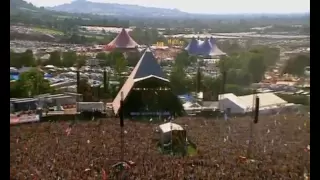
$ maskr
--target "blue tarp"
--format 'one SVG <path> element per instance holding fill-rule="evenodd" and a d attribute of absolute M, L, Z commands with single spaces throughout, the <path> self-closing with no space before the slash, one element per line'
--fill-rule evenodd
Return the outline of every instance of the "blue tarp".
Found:
<path fill-rule="evenodd" d="M 43 77 L 48 78 L 52 78 L 53 77 L 52 74 L 47 73 L 43 75 L 45 76 Z"/>
<path fill-rule="evenodd" d="M 10 73 L 10 80 L 18 80 L 19 79 L 19 75 L 11 75 Z"/>
<path fill-rule="evenodd" d="M 184 99 L 186 101 L 193 102 L 195 100 L 193 96 L 189 94 L 186 94 L 182 95 L 178 95 L 179 100 L 180 99 Z"/>

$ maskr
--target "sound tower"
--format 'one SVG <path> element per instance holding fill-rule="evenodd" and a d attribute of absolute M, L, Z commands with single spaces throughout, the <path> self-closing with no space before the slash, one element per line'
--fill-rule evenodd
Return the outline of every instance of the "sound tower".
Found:
<path fill-rule="evenodd" d="M 79 93 L 80 83 L 80 72 L 78 69 L 76 72 L 76 76 L 77 90 L 78 95 L 80 92 Z"/>
<path fill-rule="evenodd" d="M 225 92 L 225 85 L 226 83 L 227 73 L 228 72 L 224 71 L 222 73 L 222 81 L 221 90 L 221 94 L 224 94 Z"/>
<path fill-rule="evenodd" d="M 196 91 L 198 94 L 201 90 L 201 76 L 200 67 L 198 64 L 196 79 Z"/>
<path fill-rule="evenodd" d="M 103 74 L 103 81 L 104 89 L 104 93 L 108 92 L 107 91 L 107 74 L 106 69 L 104 69 Z"/>
<path fill-rule="evenodd" d="M 121 92 L 120 108 L 119 111 L 120 125 L 120 127 L 124 127 L 124 119 L 123 121 L 124 115 L 124 107 L 123 96 L 123 92 Z"/>
<path fill-rule="evenodd" d="M 254 122 L 255 124 L 258 123 L 259 115 L 259 110 L 260 100 L 258 96 L 257 96 L 255 100 L 255 107 Z"/>

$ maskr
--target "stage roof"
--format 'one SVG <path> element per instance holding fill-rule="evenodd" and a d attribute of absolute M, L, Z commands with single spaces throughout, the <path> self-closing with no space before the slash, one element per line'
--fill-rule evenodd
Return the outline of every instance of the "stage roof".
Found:
<path fill-rule="evenodd" d="M 114 113 L 117 114 L 120 107 L 121 93 L 122 91 L 123 95 L 123 100 L 125 100 L 134 85 L 135 82 L 138 82 L 147 79 L 152 78 L 156 78 L 165 81 L 169 82 L 169 80 L 165 78 L 164 74 L 160 66 L 157 61 L 152 52 L 149 48 L 147 48 L 135 67 L 126 81 L 118 93 L 112 104 L 113 106 Z"/>

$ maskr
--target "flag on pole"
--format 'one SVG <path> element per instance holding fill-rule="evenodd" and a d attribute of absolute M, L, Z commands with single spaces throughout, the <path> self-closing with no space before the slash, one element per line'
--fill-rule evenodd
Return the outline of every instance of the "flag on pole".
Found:
<path fill-rule="evenodd" d="M 107 175 L 106 171 L 102 168 L 102 180 L 107 180 Z"/>

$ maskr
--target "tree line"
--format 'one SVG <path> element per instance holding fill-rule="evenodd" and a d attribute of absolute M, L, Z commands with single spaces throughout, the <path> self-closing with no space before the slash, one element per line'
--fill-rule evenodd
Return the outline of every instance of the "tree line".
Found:
<path fill-rule="evenodd" d="M 177 94 L 182 94 L 191 92 L 195 92 L 200 88 L 204 93 L 204 98 L 208 100 L 217 100 L 219 94 L 224 93 L 233 93 L 237 95 L 242 95 L 251 94 L 255 91 L 251 88 L 250 84 L 259 82 L 264 79 L 264 75 L 267 70 L 275 66 L 275 63 L 279 61 L 280 57 L 280 50 L 277 48 L 273 48 L 265 46 L 255 46 L 248 50 L 240 50 L 237 52 L 232 53 L 228 56 L 222 58 L 218 64 L 220 74 L 216 77 L 205 75 L 205 72 L 198 72 L 195 76 L 188 78 L 185 69 L 189 66 L 197 67 L 198 66 L 205 66 L 201 60 L 197 64 L 197 58 L 191 56 L 186 52 L 181 52 L 176 58 L 174 62 L 171 74 L 169 78 L 172 86 L 173 91 Z M 300 76 L 303 75 L 304 68 L 309 65 L 310 59 L 304 55 L 298 55 L 289 59 L 287 64 L 284 67 L 283 73 L 286 73 Z M 222 72 L 226 72 L 226 78 L 224 85 L 222 81 Z"/>
<path fill-rule="evenodd" d="M 173 64 L 170 75 L 168 77 L 171 83 L 172 89 L 175 94 L 182 94 L 191 92 L 204 91 L 204 98 L 210 100 L 216 100 L 219 93 L 232 93 L 239 95 L 251 94 L 254 91 L 249 87 L 253 83 L 260 82 L 264 77 L 265 72 L 277 62 L 280 57 L 280 53 L 279 49 L 265 46 L 257 46 L 245 51 L 240 50 L 221 59 L 217 65 L 221 72 L 226 72 L 226 81 L 223 89 L 222 76 L 213 77 L 208 76 L 198 68 L 196 75 L 189 78 L 186 73 L 186 67 L 206 66 L 203 61 L 197 62 L 197 58 L 188 54 L 185 50 L 177 55 Z M 49 59 L 45 61 L 36 60 L 31 50 L 21 53 L 10 52 L 10 66 L 16 67 L 46 65 L 53 65 L 59 67 L 83 66 L 87 57 L 78 55 L 74 52 L 63 52 L 55 51 L 51 53 Z M 125 77 L 122 76 L 122 72 L 127 72 L 127 66 L 134 67 L 140 58 L 140 54 L 127 58 L 120 52 L 115 51 L 110 53 L 101 52 L 96 55 L 96 58 L 102 60 L 102 66 L 109 66 L 113 68 L 115 73 L 113 78 L 120 82 L 120 88 L 125 81 Z M 297 55 L 289 59 L 284 67 L 283 73 L 293 74 L 294 75 L 303 76 L 305 67 L 310 65 L 310 58 L 306 55 Z M 87 87 L 93 91 L 83 91 L 86 92 L 95 92 L 94 94 L 102 95 L 106 97 L 113 97 L 118 90 L 108 88 L 108 95 L 105 94 L 102 87 L 97 88 Z M 15 85 L 15 90 L 11 94 L 18 94 L 17 89 L 25 90 L 24 85 Z M 21 78 L 30 81 L 39 79 L 37 78 Z M 41 93 L 45 93 L 49 88 L 42 88 Z M 21 96 L 26 94 L 26 92 L 20 92 Z M 38 85 L 34 85 L 31 87 L 38 87 Z M 31 83 L 25 83 L 30 86 Z M 90 99 L 89 94 L 87 99 Z"/>

